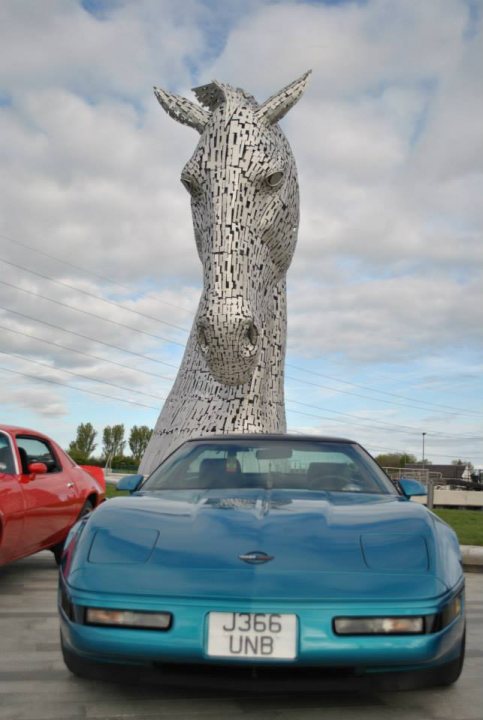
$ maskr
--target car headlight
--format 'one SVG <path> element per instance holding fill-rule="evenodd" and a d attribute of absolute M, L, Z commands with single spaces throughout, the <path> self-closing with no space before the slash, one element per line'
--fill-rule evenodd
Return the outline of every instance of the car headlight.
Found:
<path fill-rule="evenodd" d="M 114 626 L 120 626 L 128 628 L 137 628 L 167 630 L 171 627 L 172 617 L 171 613 L 163 612 L 146 612 L 122 610 L 98 608 L 86 608 L 85 623 L 91 625 Z"/>
<path fill-rule="evenodd" d="M 430 627 L 429 632 L 438 632 L 449 625 L 458 617 L 463 613 L 463 593 L 460 593 L 437 614 L 433 616 L 428 624 Z"/>
<path fill-rule="evenodd" d="M 383 635 L 420 634 L 424 632 L 424 617 L 340 617 L 334 619 L 334 629 L 337 635 Z"/>
<path fill-rule="evenodd" d="M 439 632 L 448 626 L 463 613 L 463 591 L 462 591 L 448 603 L 436 614 L 417 616 L 394 616 L 336 617 L 333 621 L 333 628 L 336 635 L 406 635 L 429 634 Z"/>
<path fill-rule="evenodd" d="M 445 627 L 451 623 L 455 618 L 461 614 L 462 610 L 462 596 L 458 595 L 455 599 L 444 608 L 441 614 L 442 616 L 442 626 Z"/>

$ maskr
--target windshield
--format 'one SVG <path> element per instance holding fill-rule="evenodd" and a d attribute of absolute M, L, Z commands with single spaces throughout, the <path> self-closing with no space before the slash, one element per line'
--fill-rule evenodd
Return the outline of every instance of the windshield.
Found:
<path fill-rule="evenodd" d="M 242 488 L 288 489 L 334 492 L 398 494 L 393 485 L 376 463 L 360 446 L 347 442 L 312 441 L 283 438 L 283 440 L 205 440 L 185 443 L 148 477 L 141 489 L 148 491 L 196 489 L 200 490 Z"/>

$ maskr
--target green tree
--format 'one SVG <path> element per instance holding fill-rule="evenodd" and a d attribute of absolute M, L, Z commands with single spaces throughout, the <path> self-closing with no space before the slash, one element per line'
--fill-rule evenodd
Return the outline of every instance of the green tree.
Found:
<path fill-rule="evenodd" d="M 144 425 L 142 426 L 133 426 L 130 433 L 129 440 L 129 446 L 133 457 L 136 462 L 139 463 L 145 451 L 152 434 L 153 430 Z"/>
<path fill-rule="evenodd" d="M 69 444 L 68 452 L 75 461 L 79 463 L 86 463 L 96 447 L 95 439 L 97 435 L 97 433 L 91 423 L 87 422 L 88 423 L 81 423 L 77 428 L 76 439 Z"/>
<path fill-rule="evenodd" d="M 404 468 L 407 464 L 411 464 L 416 463 L 416 458 L 414 455 L 402 452 L 404 453 L 389 453 L 377 455 L 375 459 L 381 467 Z"/>
<path fill-rule="evenodd" d="M 123 424 L 117 424 L 119 425 L 107 426 L 105 427 L 103 433 L 103 449 L 106 460 L 110 455 L 111 457 L 118 456 L 122 456 L 125 446 L 124 435 L 125 429 Z"/>

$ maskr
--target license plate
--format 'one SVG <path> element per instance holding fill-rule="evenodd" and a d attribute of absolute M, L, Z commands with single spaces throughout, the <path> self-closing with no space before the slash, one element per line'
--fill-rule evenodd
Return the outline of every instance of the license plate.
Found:
<path fill-rule="evenodd" d="M 222 657 L 266 659 L 295 659 L 296 653 L 297 619 L 295 614 L 252 613 L 210 612 L 208 618 L 208 645 L 207 652 L 209 656 Z"/>

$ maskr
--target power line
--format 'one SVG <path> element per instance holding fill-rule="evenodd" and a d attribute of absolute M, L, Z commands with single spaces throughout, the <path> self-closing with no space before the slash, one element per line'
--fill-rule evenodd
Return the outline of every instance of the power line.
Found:
<path fill-rule="evenodd" d="M 386 452 L 391 453 L 399 453 L 400 451 L 393 448 L 387 448 L 377 445 L 377 450 Z M 454 459 L 454 455 L 446 455 L 435 452 L 430 452 L 431 456 L 436 457 L 441 457 L 450 458 Z M 310 417 L 320 417 L 313 414 L 307 413 L 300 411 L 291 410 L 292 413 L 309 416 Z M 473 453 L 472 451 L 471 456 L 474 458 L 483 458 L 483 454 L 479 453 Z M 316 436 L 320 434 L 319 432 L 309 432 L 308 434 Z M 371 446 L 368 443 L 363 446 L 367 449 Z M 301 432 L 304 434 L 308 431 L 302 431 L 298 430 L 297 432 Z M 428 465 L 428 469 L 432 466 Z"/>
<path fill-rule="evenodd" d="M 37 292 L 28 290 L 2 280 L 0 280 L 0 283 L 30 295 L 36 297 L 46 300 L 55 304 L 109 323 L 153 338 L 168 343 L 180 346 L 185 348 L 185 344 L 150 333 L 133 327 L 101 316 L 86 310 L 72 306 L 57 300 L 44 296 Z"/>
<path fill-rule="evenodd" d="M 26 377 L 36 382 L 48 383 L 75 390 L 81 392 L 105 398 L 114 402 L 121 402 L 154 410 L 159 411 L 158 407 L 148 405 L 131 400 L 116 397 L 83 388 L 79 388 L 70 384 L 44 378 L 40 378 L 37 376 L 7 368 L 0 366 L 0 370 L 10 373 Z"/>
<path fill-rule="evenodd" d="M 34 335 L 10 328 L 6 326 L 0 325 L 0 329 L 6 331 L 16 334 L 50 345 L 57 347 L 64 350 L 106 363 L 112 364 L 123 368 L 157 378 L 167 380 L 173 382 L 175 378 L 154 373 L 138 368 L 133 368 L 133 367 L 117 361 L 99 356 L 66 346 L 56 342 L 44 339 Z M 177 369 L 179 366 L 169 363 L 163 363 L 168 366 Z"/>
<path fill-rule="evenodd" d="M 470 411 L 455 407 L 426 401 L 414 400 L 403 395 L 384 391 L 344 380 L 315 371 L 302 368 L 291 363 L 286 363 L 286 366 L 305 373 L 327 378 L 339 383 L 361 388 L 373 393 L 377 393 L 406 400 L 417 405 L 400 405 L 406 407 L 414 407 L 421 409 L 434 407 L 450 410 L 469 415 L 482 415 L 474 411 Z M 141 313 L 114 301 L 109 301 L 102 297 L 50 277 L 0 258 L 3 262 L 58 284 L 65 286 L 75 291 L 84 293 L 109 304 L 158 322 L 169 325 L 184 332 L 190 332 L 187 328 L 169 323 L 161 319 Z M 55 256 L 27 245 L 4 235 L 0 235 L 10 242 L 32 250 L 76 269 L 80 269 L 85 273 L 104 280 L 118 284 L 94 272 L 63 260 Z M 327 386 L 319 386 L 335 392 L 350 394 L 345 391 Z M 175 304 L 165 303 L 182 310 L 187 311 L 187 309 Z M 118 285 L 131 292 L 132 288 L 124 285 Z M 377 398 L 355 395 L 366 399 L 377 400 Z M 300 382 L 309 382 L 302 379 L 296 379 Z M 16 286 L 11 286 L 20 289 Z"/>
<path fill-rule="evenodd" d="M 189 330 L 183 327 L 143 313 L 132 309 L 121 303 L 109 300 L 98 295 L 56 279 L 44 274 L 29 269 L 24 266 L 17 264 L 0 257 L 0 261 L 8 265 L 24 271 L 47 280 L 52 283 L 73 290 L 82 294 L 123 310 L 132 313 L 150 320 L 152 320 L 174 328 L 188 334 Z M 12 285 L 12 287 L 18 287 L 13 285 Z"/>
<path fill-rule="evenodd" d="M 30 291 L 7 282 L 0 280 L 0 283 L 8 286 L 25 293 L 35 296 L 77 312 L 82 313 L 124 328 L 130 330 L 170 343 L 185 347 L 182 343 L 158 336 L 106 318 L 82 309 L 76 308 L 56 300 L 51 299 L 33 291 Z M 391 405 L 397 405 L 405 407 L 417 407 L 402 403 L 396 403 L 379 398 L 371 398 L 367 396 L 356 393 L 341 390 L 302 379 L 286 375 L 286 379 L 339 393 L 352 395 L 358 397 Z M 480 415 L 477 413 L 460 411 L 460 414 L 473 415 Z M 448 410 L 444 412 L 451 414 Z M 15 314 L 23 315 L 20 312 Z M 418 409 L 427 409 L 419 407 Z M 11 310 L 9 312 L 17 312 Z M 35 319 L 30 317 L 29 319 Z"/>
<path fill-rule="evenodd" d="M 116 401 L 125 402 L 154 410 L 158 410 L 158 407 L 148 405 L 134 401 L 121 398 L 113 398 L 112 396 L 81 388 L 57 381 L 42 378 L 18 371 L 12 370 L 8 368 L 2 367 L 5 371 L 26 377 L 38 382 L 45 382 L 63 387 L 67 387 L 82 392 L 107 398 Z M 132 392 L 134 390 L 105 381 L 98 380 L 62 369 L 62 371 L 89 381 L 93 381 L 127 390 Z M 344 422 L 336 418 L 329 418 L 314 414 L 291 409 L 291 413 L 299 414 L 310 417 L 338 422 Z M 27 359 L 26 360 L 45 367 L 52 370 L 57 368 L 53 368 L 47 364 Z M 460 442 L 467 439 L 456 436 L 448 436 L 450 440 Z M 363 429 L 371 429 L 366 426 L 358 424 L 359 427 L 363 427 Z M 141 393 L 149 397 L 155 397 L 146 393 Z M 9 353 L 2 353 L 8 355 L 16 355 Z M 354 427 L 354 422 L 350 424 Z M 299 403 L 297 404 L 306 405 L 303 403 Z M 133 392 L 142 392 L 136 390 Z M 294 403 L 298 401 L 290 401 Z M 438 434 L 433 432 L 433 435 Z"/>
<path fill-rule="evenodd" d="M 329 379 L 341 383 L 373 392 L 382 394 L 401 399 L 407 400 L 411 402 L 415 402 L 421 405 L 426 405 L 433 407 L 464 412 L 461 408 L 418 400 L 414 400 L 406 396 L 386 391 L 380 390 L 363 385 L 336 378 L 336 377 L 324 374 L 317 371 L 307 369 L 296 366 L 290 363 L 286 363 L 286 367 L 291 367 L 305 373 Z"/>
<path fill-rule="evenodd" d="M 301 378 L 286 376 L 286 378 L 300 383 L 317 387 L 337 393 L 350 395 L 375 402 L 380 402 L 391 405 L 411 408 L 419 410 L 426 410 L 433 407 L 438 409 L 447 408 L 443 411 L 447 414 L 457 413 L 468 416 L 482 416 L 483 414 L 478 412 L 424 401 L 409 401 L 418 404 L 396 403 L 380 398 L 363 395 L 325 385 L 317 384 Z M 29 269 L 1 258 L 2 262 L 48 280 L 54 283 L 95 298 L 111 305 L 136 314 L 151 320 L 165 324 L 185 332 L 189 332 L 186 328 L 166 322 L 158 318 L 141 313 L 114 301 L 107 300 L 97 295 Z M 97 315 L 71 306 L 0 280 L 4 284 L 26 293 L 40 297 L 46 300 L 119 326 L 157 339 L 184 347 L 185 345 L 176 341 L 167 339 Z M 327 377 L 337 382 L 363 388 L 373 392 L 403 399 L 408 399 L 403 396 L 371 388 L 335 378 L 315 371 L 309 370 L 287 363 L 288 366 L 299 371 L 323 377 Z M 25 247 L 31 248 L 27 245 L 6 237 L 12 243 L 17 242 Z M 59 259 L 46 253 L 42 253 L 54 259 Z M 182 306 L 174 306 L 182 309 Z"/>
<path fill-rule="evenodd" d="M 32 375 L 0 366 L 0 370 L 13 374 L 26 377 L 36 382 L 51 384 L 69 388 L 74 390 L 80 392 L 109 399 L 110 401 L 121 402 L 149 409 L 157 410 L 159 408 L 134 401 L 121 398 L 113 397 L 109 395 L 71 385 L 67 383 L 61 383 L 61 382 Z M 378 450 L 385 450 L 389 452 L 396 452 L 393 450 L 379 447 Z M 438 457 L 454 457 L 449 455 L 434 454 Z M 291 411 L 303 415 L 310 415 L 307 413 L 296 411 Z M 483 457 L 482 455 L 474 455 L 472 452 L 472 457 Z"/>
<path fill-rule="evenodd" d="M 290 410 L 291 413 L 299 414 L 318 419 L 327 420 L 325 421 L 344 423 L 344 421 L 337 418 L 333 418 L 322 416 L 318 414 L 291 409 Z M 474 439 L 455 436 L 448 436 L 440 437 L 437 432 L 432 432 L 431 434 L 439 439 L 444 440 L 447 442 L 451 442 L 474 441 Z M 381 428 L 376 428 L 358 423 L 351 422 L 349 427 L 360 427 L 365 430 L 381 430 Z M 418 431 L 414 431 L 414 435 L 417 437 L 420 433 Z"/>
<path fill-rule="evenodd" d="M 368 429 L 380 429 L 373 424 L 375 423 L 384 429 L 394 429 L 398 432 L 414 435 L 422 434 L 419 429 L 408 426 L 395 424 L 377 420 L 361 418 L 360 416 L 333 410 L 315 405 L 293 400 L 287 397 L 287 402 L 310 408 L 317 409 L 352 419 L 356 419 L 360 422 L 370 424 L 359 424 L 359 426 Z M 483 438 L 477 437 L 467 437 L 455 435 L 450 435 L 429 429 L 427 431 L 434 437 L 457 439 L 468 441 L 479 441 Z M 345 422 L 335 418 L 320 416 L 314 416 L 326 420 L 333 420 L 339 422 Z"/>
<path fill-rule="evenodd" d="M 23 361 L 29 362 L 52 371 L 60 371 L 75 377 L 85 380 L 117 388 L 125 391 L 143 395 L 150 398 L 165 401 L 167 397 L 159 396 L 155 396 L 151 393 L 146 393 L 142 391 L 124 386 L 104 380 L 102 380 L 71 371 L 64 368 L 59 368 L 53 367 L 47 363 L 31 359 L 15 353 L 11 353 L 0 350 L 0 354 L 12 357 L 15 357 Z"/>
<path fill-rule="evenodd" d="M 70 262 L 48 253 L 44 251 L 0 233 L 0 237 L 12 243 L 20 246 L 44 256 L 74 269 L 80 270 L 86 274 L 123 289 L 129 292 L 132 292 L 132 287 L 120 283 L 111 279 L 106 276 L 96 273 L 92 269 L 88 269 L 84 267 Z M 192 314 L 192 310 L 176 304 L 170 303 L 167 301 L 158 299 L 158 302 L 169 306 Z"/>
<path fill-rule="evenodd" d="M 318 414 L 305 412 L 292 409 L 290 409 L 290 413 L 300 414 L 305 416 L 328 421 L 333 422 L 343 423 L 347 424 L 347 421 L 342 420 L 342 419 L 324 416 Z M 358 423 L 350 422 L 351 427 L 360 427 L 366 430 L 374 429 L 379 430 L 382 428 L 372 428 L 369 426 Z M 305 406 L 305 403 L 297 403 L 300 405 Z M 286 400 L 289 402 L 296 402 L 294 401 Z M 308 405 L 308 407 L 316 407 L 314 406 Z M 328 412 L 333 412 L 329 410 Z"/>
<path fill-rule="evenodd" d="M 340 390 L 327 386 L 286 375 L 286 379 L 298 382 L 334 392 L 350 395 L 361 398 L 396 406 L 407 407 L 420 410 L 427 410 L 428 408 L 401 403 L 393 402 L 379 398 L 373 398 L 349 391 Z M 465 415 L 475 415 L 480 416 L 483 414 L 470 411 L 458 411 L 458 414 Z M 445 414 L 454 415 L 454 412 L 445 411 Z"/>
<path fill-rule="evenodd" d="M 0 329 L 48 344 L 51 344 L 69 352 L 73 352 L 102 362 L 109 363 L 125 368 L 131 371 L 145 374 L 153 377 L 170 381 L 174 381 L 174 377 L 169 377 L 153 373 L 105 358 L 81 351 L 73 349 L 59 343 L 55 343 L 33 335 L 19 331 L 0 325 Z M 419 432 L 418 430 L 407 426 L 375 420 L 367 420 L 356 415 L 345 413 L 287 398 L 287 402 L 302 406 L 316 409 L 354 419 L 367 424 L 359 424 L 359 427 L 366 428 L 374 427 L 374 423 L 383 428 L 392 429 L 409 434 L 414 434 Z M 476 440 L 480 438 L 467 438 L 455 435 L 445 435 L 436 431 L 429 430 L 433 436 L 447 437 L 464 440 Z M 335 418 L 311 414 L 311 416 L 326 420 L 332 420 L 339 421 Z M 104 382 L 94 378 L 79 375 L 79 377 L 98 382 Z M 17 353 L 5 353 L 16 357 L 25 358 Z M 149 397 L 155 397 L 154 395 L 146 393 L 142 393 Z M 113 385 L 122 389 L 127 389 L 120 386 Z M 24 359 L 34 362 L 28 358 Z"/>
<path fill-rule="evenodd" d="M 98 343 L 105 346 L 133 356 L 147 360 L 158 364 L 167 365 L 171 367 L 177 367 L 156 358 L 153 358 L 147 355 L 126 349 L 104 341 L 99 340 L 72 330 L 68 330 L 52 323 L 42 320 L 37 319 L 27 315 L 3 306 L 0 306 L 0 308 L 18 316 L 22 317 L 28 320 L 32 320 L 39 323 L 60 331 L 74 335 L 83 339 Z"/>
<path fill-rule="evenodd" d="M 431 452 L 432 457 L 449 458 L 455 459 L 454 454 L 452 455 L 441 454 L 436 452 Z M 399 451 L 392 449 L 377 446 L 379 450 L 389 453 L 398 453 Z M 483 455 L 479 454 L 471 453 L 473 458 L 478 458 L 483 457 Z M 426 465 L 426 469 L 431 470 L 431 464 Z M 425 460 L 427 461 L 428 459 L 426 456 Z"/>
<path fill-rule="evenodd" d="M 63 332 L 68 332 L 72 334 L 107 346 L 132 355 L 163 364 L 168 364 L 143 354 L 134 352 L 109 343 L 104 342 L 71 330 L 67 330 L 56 325 L 42 320 L 40 320 L 14 310 L 0 306 L 0 308 L 24 318 L 38 322 Z M 316 387 L 323 389 L 327 389 L 334 392 L 351 395 L 364 398 L 373 401 L 377 401 L 392 405 L 400 405 L 404 407 L 416 407 L 401 403 L 393 403 L 393 402 L 378 398 L 372 398 L 348 391 L 340 390 L 302 379 L 290 376 L 286 376 L 286 379 Z M 76 308 L 70 308 L 76 310 L 79 312 L 87 312 Z M 129 326 L 126 326 L 120 323 L 115 323 L 129 329 Z M 180 342 L 175 344 L 185 347 Z M 28 293 L 36 295 L 36 293 L 30 293 L 30 291 L 24 291 Z M 478 415 L 478 413 L 470 413 L 473 415 Z M 461 412 L 460 414 L 471 414 Z M 416 408 L 419 409 L 427 409 L 425 408 Z"/>

